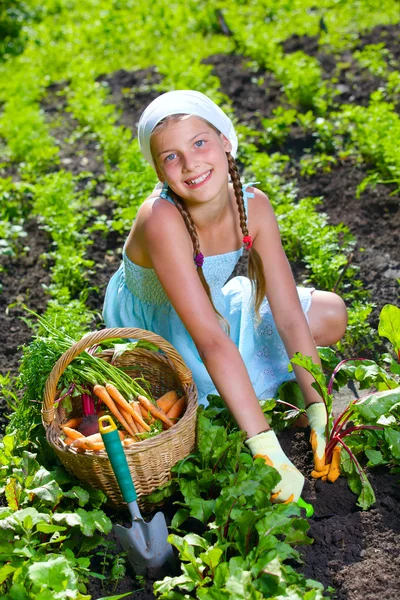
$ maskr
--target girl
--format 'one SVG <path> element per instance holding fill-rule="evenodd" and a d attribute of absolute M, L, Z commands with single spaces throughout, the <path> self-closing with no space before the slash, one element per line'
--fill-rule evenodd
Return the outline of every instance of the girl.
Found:
<path fill-rule="evenodd" d="M 260 455 L 278 470 L 281 480 L 275 488 L 273 500 L 280 502 L 298 500 L 305 479 L 284 454 L 274 432 L 270 429 L 257 399 L 273 396 L 281 383 L 293 377 L 288 371 L 289 359 L 297 350 L 319 362 L 316 345 L 331 345 L 344 335 L 348 314 L 342 300 L 334 294 L 296 287 L 281 242 L 278 227 L 270 202 L 264 193 L 254 187 L 242 186 L 234 158 L 237 148 L 237 137 L 231 121 L 224 112 L 203 94 L 193 91 L 173 91 L 160 96 L 149 105 L 140 118 L 138 130 L 140 148 L 147 161 L 154 167 L 162 188 L 156 188 L 141 206 L 125 245 L 121 267 L 110 281 L 105 298 L 104 319 L 107 327 L 136 327 L 152 331 L 167 339 L 180 353 L 193 374 L 201 403 L 206 403 L 208 394 L 219 393 L 241 429 L 247 433 L 247 443 L 253 455 Z M 295 375 L 302 391 L 311 428 L 316 470 L 326 475 L 330 467 L 325 465 L 325 441 L 326 411 L 320 397 L 311 385 L 313 379 L 301 367 L 294 367 Z M 249 254 L 249 277 L 235 277 L 226 283 L 243 251 Z"/>

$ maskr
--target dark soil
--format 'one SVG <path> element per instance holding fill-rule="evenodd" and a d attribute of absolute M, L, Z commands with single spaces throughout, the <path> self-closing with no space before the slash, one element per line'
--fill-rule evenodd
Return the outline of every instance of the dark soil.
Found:
<path fill-rule="evenodd" d="M 376 505 L 368 511 L 361 511 L 355 504 L 355 495 L 348 489 L 346 478 L 339 478 L 334 484 L 311 479 L 307 481 L 302 495 L 304 499 L 312 504 L 315 510 L 314 517 L 310 521 L 309 535 L 314 538 L 314 544 L 303 548 L 301 552 L 305 564 L 301 570 L 305 575 L 335 589 L 335 600 L 398 600 L 400 585 L 400 556 L 399 552 L 400 512 L 400 496 L 399 477 L 388 473 L 386 469 L 375 469 L 367 474 L 376 495 Z M 284 432 L 280 439 L 283 447 L 296 465 L 304 474 L 309 472 L 312 457 L 304 430 L 292 431 Z"/>
<path fill-rule="evenodd" d="M 356 508 L 356 498 L 348 489 L 345 479 L 341 478 L 334 484 L 307 480 L 303 498 L 315 504 L 315 516 L 310 522 L 314 544 L 302 550 L 305 563 L 302 569 L 305 574 L 335 588 L 337 600 L 397 600 L 400 594 L 399 487 L 395 477 L 384 470 L 376 470 L 369 475 L 377 497 L 376 506 L 365 513 Z M 352 262 L 360 268 L 360 277 L 377 306 L 371 319 L 375 325 L 380 308 L 387 303 L 398 303 L 398 287 L 396 279 L 400 278 L 399 251 L 399 199 L 388 186 L 368 187 L 357 201 L 355 188 L 367 174 L 354 164 L 342 164 L 334 168 L 331 173 L 318 173 L 308 178 L 298 178 L 299 198 L 309 195 L 323 196 L 321 207 L 334 223 L 344 222 L 359 241 Z M 1 355 L 1 374 L 17 374 L 22 345 L 30 340 L 31 332 L 21 318 L 23 310 L 8 306 L 24 301 L 32 310 L 43 313 L 48 299 L 44 288 L 49 282 L 49 275 L 39 256 L 48 250 L 49 240 L 35 221 L 26 225 L 28 251 L 17 258 L 0 257 L 0 281 L 3 286 L 0 295 L 0 332 L 3 341 Z M 221 80 L 221 90 L 231 99 L 237 120 L 258 128 L 262 118 L 270 117 L 274 108 L 285 103 L 282 92 L 272 74 L 249 69 L 247 58 L 231 55 L 217 55 L 207 60 Z M 59 143 L 61 165 L 76 175 L 89 170 L 98 182 L 100 193 L 103 168 L 99 150 L 94 140 L 85 134 L 70 139 L 78 124 L 65 111 L 65 101 L 62 94 L 64 83 L 49 87 L 42 106 L 53 126 L 53 133 Z M 318 38 L 295 38 L 285 41 L 284 48 L 288 53 L 300 49 L 318 58 L 327 80 L 337 72 L 340 96 L 335 101 L 366 104 L 372 91 L 380 85 L 379 81 L 357 65 L 350 55 L 331 57 L 318 42 Z M 110 88 L 110 101 L 116 103 L 121 112 L 120 122 L 136 133 L 137 120 L 145 106 L 158 95 L 153 86 L 161 80 L 156 71 L 150 69 L 134 72 L 121 71 L 98 79 Z M 119 263 L 124 238 L 113 232 L 105 236 L 95 233 L 89 255 L 98 267 L 95 277 L 99 292 L 88 297 L 90 308 L 101 310 L 106 284 Z M 305 474 L 310 471 L 311 455 L 304 431 L 292 432 L 281 435 L 283 444 L 292 459 Z M 359 40 L 358 47 L 384 41 L 396 61 L 400 61 L 398 41 L 398 27 L 379 27 Z M 292 172 L 298 173 L 298 160 L 312 142 L 293 130 L 288 151 L 292 159 Z M 102 589 L 94 581 L 92 585 L 93 597 L 139 589 L 139 582 L 130 574 L 115 589 L 111 584 Z M 153 599 L 150 581 L 143 590 L 135 593 L 137 600 Z M 4 403 L 0 407 L 0 426 L 5 427 L 7 409 Z M 113 206 L 105 201 L 97 210 L 110 216 Z M 337 69 L 338 62 L 348 62 L 346 68 Z M 302 273 L 301 265 L 294 265 L 295 274 Z"/>

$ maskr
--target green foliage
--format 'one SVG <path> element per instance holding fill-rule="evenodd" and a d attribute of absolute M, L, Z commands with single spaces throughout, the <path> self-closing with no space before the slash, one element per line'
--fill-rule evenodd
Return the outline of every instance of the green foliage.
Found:
<path fill-rule="evenodd" d="M 342 127 L 347 127 L 351 138 L 367 165 L 373 168 L 380 175 L 369 181 L 400 184 L 400 152 L 398 142 L 398 137 L 400 133 L 400 118 L 394 109 L 393 105 L 382 100 L 382 92 L 378 91 L 371 94 L 371 101 L 368 107 L 354 106 L 348 106 L 343 109 L 341 117 Z"/>
<path fill-rule="evenodd" d="M 315 379 L 314 387 L 324 400 L 328 413 L 328 426 L 329 436 L 327 440 L 326 454 L 328 464 L 334 447 L 339 443 L 345 452 L 341 453 L 341 471 L 347 476 L 350 489 L 358 495 L 358 503 L 361 508 L 368 509 L 375 501 L 374 492 L 359 461 L 367 459 L 369 468 L 382 464 L 398 467 L 400 459 L 400 369 L 393 368 L 394 362 L 391 357 L 389 361 L 391 372 L 373 361 L 363 359 L 345 360 L 335 366 L 328 385 L 320 368 L 309 358 L 297 353 L 291 362 L 305 368 Z M 334 421 L 332 417 L 332 389 L 345 385 L 351 379 L 357 381 L 361 390 L 374 388 L 378 391 L 354 399 Z M 397 333 L 396 324 L 397 312 L 388 305 L 381 313 L 381 335 L 388 336 L 392 339 Z M 332 364 L 329 352 L 325 352 L 325 364 Z"/>
<path fill-rule="evenodd" d="M 267 146 L 274 142 L 280 144 L 285 141 L 290 131 L 292 125 L 296 122 L 297 112 L 295 109 L 289 109 L 285 110 L 283 107 L 278 107 L 273 112 L 273 118 L 269 119 L 262 119 L 263 129 L 262 134 L 262 140 Z"/>
<path fill-rule="evenodd" d="M 0 0 L 0 57 L 4 59 L 11 55 L 15 55 L 22 52 L 27 38 L 27 35 L 22 32 L 24 22 L 39 17 L 39 6 L 34 7 L 35 3 L 22 2 L 19 0 Z"/>
<path fill-rule="evenodd" d="M 43 172 L 52 164 L 57 161 L 58 148 L 54 143 L 54 139 L 49 135 L 47 127 L 44 120 L 43 114 L 36 103 L 29 104 L 20 101 L 7 104 L 0 119 L 0 135 L 8 139 L 8 147 L 6 154 L 11 161 L 21 163 L 21 168 L 28 172 Z"/>
<path fill-rule="evenodd" d="M 305 54 L 301 51 L 282 56 L 275 64 L 275 73 L 282 85 L 289 102 L 299 109 L 306 111 L 311 109 L 320 114 L 325 113 L 327 107 L 325 98 L 327 93 L 326 87 L 322 81 L 320 64 L 316 59 Z"/>
<path fill-rule="evenodd" d="M 400 363 L 400 308 L 393 305 L 387 304 L 381 309 L 378 331 L 380 336 L 388 338 L 392 345 Z"/>
<path fill-rule="evenodd" d="M 64 598 L 67 588 L 71 598 L 83 598 L 81 592 L 90 574 L 90 559 L 83 556 L 101 544 L 103 534 L 110 532 L 111 523 L 108 517 L 96 507 L 104 502 L 105 495 L 95 492 L 91 494 L 79 486 L 59 467 L 47 470 L 36 459 L 36 455 L 20 447 L 15 434 L 6 435 L 0 443 L 0 490 L 4 492 L 8 506 L 0 510 L 0 587 L 3 598 L 21 597 L 28 599 L 37 597 L 45 599 Z M 82 508 L 90 502 L 94 508 L 88 510 Z"/>
<path fill-rule="evenodd" d="M 392 62 L 393 58 L 388 50 L 382 42 L 377 44 L 371 44 L 364 46 L 363 50 L 358 50 L 354 52 L 354 58 L 359 62 L 361 66 L 369 69 L 374 76 L 385 77 L 388 73 L 388 62 Z"/>
<path fill-rule="evenodd" d="M 295 546 L 312 542 L 306 535 L 308 524 L 300 516 L 300 510 L 295 504 L 283 505 L 271 505 L 270 494 L 279 477 L 276 470 L 266 465 L 262 459 L 253 460 L 243 445 L 244 433 L 233 430 L 228 434 L 226 427 L 217 423 L 226 419 L 219 397 L 210 397 L 210 406 L 199 413 L 197 429 L 197 445 L 196 452 L 176 465 L 173 470 L 178 477 L 178 484 L 184 500 L 179 503 L 180 508 L 173 518 L 172 526 L 179 534 L 171 534 L 169 539 L 179 552 L 182 573 L 176 577 L 167 577 L 162 581 L 155 584 L 154 591 L 161 599 L 186 597 L 207 598 L 322 598 L 322 587 L 314 581 L 308 580 L 296 573 L 290 563 L 300 559 Z M 204 531 L 201 535 L 185 532 L 185 524 L 189 517 L 201 523 Z"/>

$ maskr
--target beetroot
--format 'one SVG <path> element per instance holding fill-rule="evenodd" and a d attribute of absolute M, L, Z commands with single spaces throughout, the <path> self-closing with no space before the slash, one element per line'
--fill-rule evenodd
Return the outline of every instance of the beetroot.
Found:
<path fill-rule="evenodd" d="M 81 433 L 86 437 L 99 432 L 98 415 L 91 414 L 83 417 L 82 421 L 77 430 Z"/>

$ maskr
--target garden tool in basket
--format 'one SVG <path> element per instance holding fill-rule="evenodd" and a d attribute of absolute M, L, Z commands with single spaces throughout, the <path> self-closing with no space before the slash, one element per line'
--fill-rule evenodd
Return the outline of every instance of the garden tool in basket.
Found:
<path fill-rule="evenodd" d="M 114 525 L 113 529 L 119 539 L 124 550 L 128 553 L 128 557 L 137 575 L 141 575 L 147 570 L 155 572 L 164 565 L 169 564 L 172 568 L 175 562 L 172 546 L 168 541 L 168 531 L 164 514 L 158 511 L 149 523 L 144 521 L 137 503 L 137 495 L 129 468 L 116 426 L 112 418 L 107 415 L 99 418 L 99 428 L 113 471 L 115 475 L 124 500 L 127 504 L 132 518 L 132 526 L 128 528 L 118 525 Z"/>

